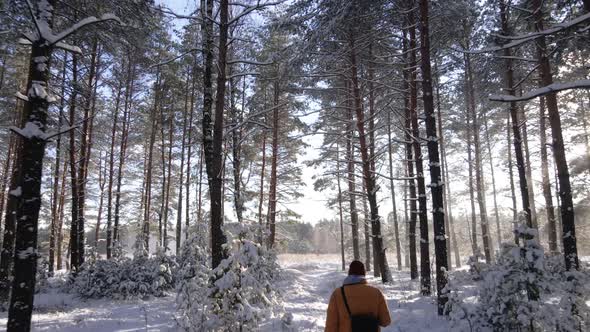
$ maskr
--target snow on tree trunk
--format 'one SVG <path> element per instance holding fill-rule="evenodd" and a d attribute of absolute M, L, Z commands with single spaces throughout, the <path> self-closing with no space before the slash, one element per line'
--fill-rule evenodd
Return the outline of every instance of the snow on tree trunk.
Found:
<path fill-rule="evenodd" d="M 438 300 L 438 311 L 439 315 L 443 314 L 445 305 L 447 301 L 447 290 L 445 290 L 447 279 L 447 272 L 448 268 L 447 263 L 446 239 L 444 219 L 443 193 L 444 185 L 442 178 L 440 166 L 440 159 L 436 123 L 436 117 L 434 113 L 434 109 L 430 55 L 429 14 L 429 5 L 428 0 L 420 0 L 420 46 L 422 81 L 422 85 L 427 141 L 429 160 L 430 178 L 431 182 L 430 185 L 432 198 L 434 233 L 436 268 L 437 294 Z"/>

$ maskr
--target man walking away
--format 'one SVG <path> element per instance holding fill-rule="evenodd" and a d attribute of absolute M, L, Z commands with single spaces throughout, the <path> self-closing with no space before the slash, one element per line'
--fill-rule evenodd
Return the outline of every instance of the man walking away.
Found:
<path fill-rule="evenodd" d="M 388 326 L 391 322 L 389 311 L 384 296 L 378 288 L 368 285 L 365 277 L 366 273 L 363 263 L 359 261 L 354 261 L 350 264 L 348 275 L 343 282 L 343 286 L 338 288 L 332 293 L 328 307 L 325 332 L 378 332 L 380 328 Z"/>

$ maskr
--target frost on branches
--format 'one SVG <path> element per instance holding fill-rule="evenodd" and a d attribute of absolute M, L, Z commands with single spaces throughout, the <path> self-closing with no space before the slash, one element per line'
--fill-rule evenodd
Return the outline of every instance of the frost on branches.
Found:
<path fill-rule="evenodd" d="M 590 310 L 587 305 L 589 278 L 587 271 L 567 272 L 563 264 L 555 264 L 555 258 L 546 259 L 543 250 L 538 241 L 538 230 L 521 225 L 515 230 L 522 246 L 511 243 L 503 243 L 497 262 L 483 270 L 476 294 L 470 296 L 460 292 L 459 288 L 452 285 L 460 285 L 462 281 L 452 280 L 449 286 L 450 293 L 447 308 L 455 328 L 459 330 L 490 331 L 588 331 Z"/>
<path fill-rule="evenodd" d="M 227 249 L 230 256 L 223 260 L 219 266 L 212 271 L 206 262 L 197 259 L 184 261 L 180 267 L 181 275 L 185 275 L 178 287 L 178 314 L 177 321 L 182 328 L 188 331 L 231 331 L 252 330 L 256 328 L 263 319 L 273 316 L 280 309 L 279 295 L 274 284 L 279 276 L 279 267 L 273 252 L 251 240 L 257 234 L 246 226 L 237 225 L 237 236 L 229 242 Z M 203 254 L 203 249 L 198 244 L 197 236 L 193 236 L 184 246 L 181 255 L 188 253 L 193 257 L 208 257 Z"/>

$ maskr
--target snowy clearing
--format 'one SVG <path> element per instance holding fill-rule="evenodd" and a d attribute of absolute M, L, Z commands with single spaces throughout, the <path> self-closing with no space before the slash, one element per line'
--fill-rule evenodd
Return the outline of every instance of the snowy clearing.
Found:
<path fill-rule="evenodd" d="M 132 301 L 94 300 L 82 300 L 71 294 L 57 293 L 43 293 L 36 296 L 32 327 L 32 331 L 83 331 L 87 332 L 100 331 L 178 331 L 174 318 L 175 310 L 175 294 L 171 294 L 166 297 Z M 293 314 L 293 331 L 323 331 L 327 304 L 332 291 L 340 285 L 346 274 L 340 270 L 337 255 L 287 255 L 279 258 L 284 269 L 284 278 L 279 285 L 283 292 L 284 312 Z M 419 296 L 417 291 L 418 283 L 409 281 L 409 272 L 394 272 L 395 283 L 391 285 L 381 285 L 380 280 L 370 277 L 369 282 L 380 287 L 385 293 L 393 320 L 392 325 L 381 331 L 448 331 L 448 321 L 437 316 L 434 298 Z M 261 325 L 260 330 L 266 332 L 283 330 L 283 324 L 279 316 Z M 7 313 L 0 314 L 0 331 L 5 331 Z"/>

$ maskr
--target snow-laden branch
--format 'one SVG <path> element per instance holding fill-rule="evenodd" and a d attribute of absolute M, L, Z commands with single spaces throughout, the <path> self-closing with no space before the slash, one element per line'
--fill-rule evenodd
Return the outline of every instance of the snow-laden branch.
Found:
<path fill-rule="evenodd" d="M 99 18 L 93 16 L 85 18 L 76 23 L 69 28 L 56 35 L 51 34 L 47 36 L 52 38 L 44 38 L 52 44 L 56 44 L 66 38 L 73 34 L 79 30 L 87 26 L 103 22 L 110 21 L 115 21 L 122 25 L 124 24 L 122 22 L 116 15 L 107 13 L 103 15 Z"/>
<path fill-rule="evenodd" d="M 283 3 L 284 1 L 271 2 L 267 3 L 260 3 L 260 0 L 258 0 L 256 4 L 257 5 L 247 6 L 244 5 L 245 9 L 240 13 L 230 20 L 227 25 L 231 25 L 235 23 L 240 19 L 243 17 L 248 15 L 254 11 L 270 6 L 273 6 L 278 5 Z"/>
<path fill-rule="evenodd" d="M 491 101 L 510 102 L 526 101 L 531 99 L 549 94 L 566 90 L 575 89 L 590 89 L 590 80 L 579 80 L 574 82 L 562 83 L 554 83 L 549 85 L 529 92 L 521 96 L 503 95 L 490 95 L 489 98 Z"/>
<path fill-rule="evenodd" d="M 234 60 L 231 60 L 227 61 L 227 64 L 237 64 L 241 63 L 242 64 L 257 65 L 264 66 L 268 65 L 272 65 L 275 63 L 273 62 L 260 62 L 251 60 L 243 59 L 238 59 Z"/>
<path fill-rule="evenodd" d="M 161 66 L 166 65 L 176 60 L 184 57 L 194 52 L 203 52 L 203 50 L 199 48 L 193 48 L 189 50 L 178 55 L 174 57 L 155 64 L 150 66 L 150 68 L 160 67 Z"/>
<path fill-rule="evenodd" d="M 32 42 L 41 40 L 45 40 L 50 46 L 57 45 L 57 47 L 78 53 L 79 48 L 61 43 L 60 42 L 84 27 L 98 23 L 108 21 L 115 21 L 122 25 L 124 25 L 119 18 L 113 14 L 108 13 L 103 15 L 99 18 L 93 16 L 85 18 L 74 24 L 60 33 L 54 34 L 49 22 L 52 16 L 53 7 L 45 0 L 42 0 L 38 2 L 37 14 L 30 0 L 27 0 L 27 6 L 34 23 L 37 32 L 37 36 L 32 36 L 24 33 L 25 38 Z"/>
<path fill-rule="evenodd" d="M 544 36 L 552 35 L 557 33 L 574 27 L 590 19 L 590 13 L 587 13 L 572 20 L 560 23 L 544 30 L 531 33 L 513 36 L 508 36 L 493 34 L 494 36 L 505 39 L 512 40 L 512 41 L 501 46 L 485 48 L 480 50 L 473 50 L 455 49 L 463 53 L 474 54 L 490 53 L 512 48 L 516 47 Z"/>
<path fill-rule="evenodd" d="M 55 47 L 64 50 L 71 52 L 71 53 L 82 54 L 82 50 L 77 46 L 67 44 L 63 42 L 59 42 L 55 44 Z"/>

